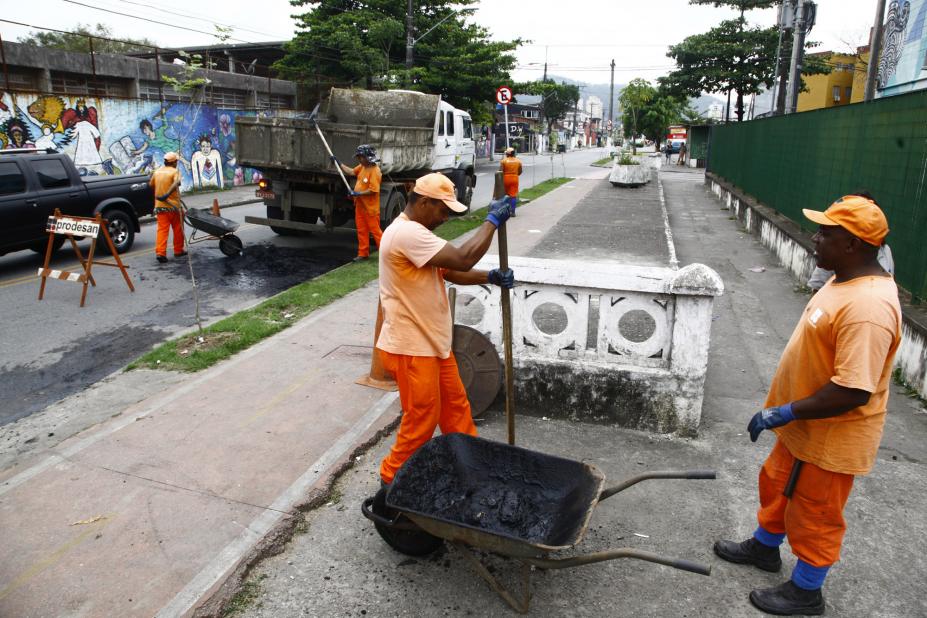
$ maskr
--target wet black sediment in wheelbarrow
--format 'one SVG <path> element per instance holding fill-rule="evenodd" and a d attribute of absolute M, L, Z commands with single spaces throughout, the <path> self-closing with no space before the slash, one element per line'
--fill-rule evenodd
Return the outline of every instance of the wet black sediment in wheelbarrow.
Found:
<path fill-rule="evenodd" d="M 386 499 L 390 507 L 505 536 L 531 543 L 555 546 L 570 545 L 578 541 L 589 508 L 598 495 L 599 481 L 589 466 L 578 462 L 460 434 L 436 437 L 418 450 L 401 468 Z"/>

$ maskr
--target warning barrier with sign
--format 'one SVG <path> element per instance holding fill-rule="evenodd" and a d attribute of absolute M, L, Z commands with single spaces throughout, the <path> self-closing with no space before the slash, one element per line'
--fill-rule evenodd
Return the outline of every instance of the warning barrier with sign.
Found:
<path fill-rule="evenodd" d="M 38 275 L 41 279 L 38 299 L 43 300 L 46 283 L 49 278 L 80 283 L 83 285 L 80 306 L 84 306 L 88 287 L 88 283 L 95 287 L 96 283 L 91 273 L 93 264 L 119 268 L 130 291 L 134 293 L 134 287 L 107 231 L 107 221 L 98 214 L 93 218 L 61 215 L 60 211 L 56 209 L 54 215 L 48 218 L 46 230 L 49 234 L 49 238 L 43 267 L 38 269 Z M 74 272 L 52 269 L 49 266 L 54 247 L 56 234 L 66 236 L 70 242 L 81 266 L 83 272 Z M 98 239 L 101 235 L 115 261 L 111 262 L 93 260 Z M 92 238 L 88 255 L 85 259 L 74 237 Z"/>

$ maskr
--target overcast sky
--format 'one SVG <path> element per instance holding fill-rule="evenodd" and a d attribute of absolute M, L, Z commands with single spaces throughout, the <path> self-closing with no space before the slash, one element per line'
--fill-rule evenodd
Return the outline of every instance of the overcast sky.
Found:
<path fill-rule="evenodd" d="M 736 15 L 732 10 L 689 5 L 688 0 L 534 0 L 530 2 L 507 0 L 483 0 L 473 19 L 490 30 L 495 39 L 523 38 L 532 42 L 517 51 L 518 67 L 513 77 L 519 81 L 541 78 L 546 58 L 549 74 L 591 83 L 608 83 L 610 60 L 616 63 L 615 81 L 622 84 L 637 76 L 652 80 L 674 66 L 666 54 L 667 47 L 694 33 L 704 32 L 722 20 Z M 214 22 L 235 27 L 232 43 L 290 39 L 295 27 L 291 15 L 298 10 L 286 0 L 227 0 L 201 4 L 183 0 L 20 0 L 5 0 L 2 18 L 34 25 L 67 30 L 79 23 L 104 23 L 111 27 L 117 37 L 147 37 L 166 47 L 213 44 Z M 809 38 L 823 42 L 819 50 L 846 50 L 850 45 L 866 44 L 877 0 L 818 0 L 817 24 Z M 748 13 L 749 22 L 763 25 L 775 24 L 775 9 Z M 3 40 L 16 40 L 30 29 L 0 22 Z M 90 6 L 144 18 L 138 19 L 97 10 Z M 154 19 L 189 30 L 149 22 Z"/>

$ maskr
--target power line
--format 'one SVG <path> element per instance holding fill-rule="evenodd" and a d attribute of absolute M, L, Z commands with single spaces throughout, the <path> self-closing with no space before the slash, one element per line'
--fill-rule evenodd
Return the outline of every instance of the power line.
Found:
<path fill-rule="evenodd" d="M 208 17 L 196 14 L 178 12 L 163 8 L 155 8 L 148 4 L 132 1 L 134 0 L 119 0 L 120 2 L 145 8 L 156 10 L 161 13 L 166 13 L 190 19 L 209 19 Z M 243 27 L 236 24 L 216 22 L 211 22 L 218 26 L 228 27 L 270 37 L 276 39 L 287 38 L 285 37 L 280 37 L 276 35 Z"/>

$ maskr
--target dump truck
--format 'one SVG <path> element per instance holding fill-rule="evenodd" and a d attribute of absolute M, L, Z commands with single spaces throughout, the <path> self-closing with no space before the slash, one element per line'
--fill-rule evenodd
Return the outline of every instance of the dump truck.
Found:
<path fill-rule="evenodd" d="M 256 193 L 266 204 L 266 217 L 246 217 L 247 222 L 270 226 L 277 234 L 290 235 L 337 228 L 353 222 L 354 206 L 344 182 L 330 159 L 319 129 L 334 154 L 340 161 L 352 166 L 356 164 L 354 156 L 358 144 L 370 144 L 376 149 L 382 174 L 380 199 L 381 227 L 385 227 L 402 212 L 415 179 L 430 172 L 442 172 L 454 182 L 458 200 L 469 206 L 476 180 L 471 115 L 450 105 L 439 96 L 406 90 L 372 91 L 333 88 L 311 114 L 294 117 L 240 117 L 236 119 L 239 164 L 257 169 L 263 175 Z M 348 176 L 348 182 L 353 186 L 353 178 Z"/>

